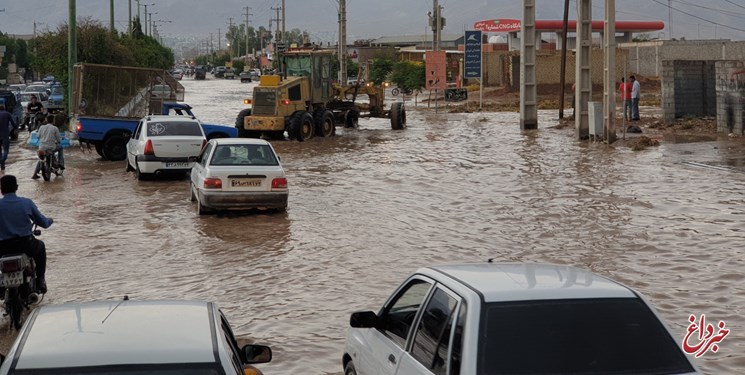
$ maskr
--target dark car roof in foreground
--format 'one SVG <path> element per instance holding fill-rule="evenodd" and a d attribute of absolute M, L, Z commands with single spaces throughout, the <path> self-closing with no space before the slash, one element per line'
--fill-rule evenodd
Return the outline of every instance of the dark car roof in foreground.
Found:
<path fill-rule="evenodd" d="M 577 298 L 636 298 L 635 293 L 625 286 L 602 276 L 571 266 L 544 264 L 516 263 L 485 263 L 442 265 L 421 269 L 420 273 L 428 273 L 428 269 L 446 275 L 467 285 L 482 294 L 485 302 L 506 301 L 570 299 Z"/>
<path fill-rule="evenodd" d="M 212 338 L 210 315 L 212 304 L 201 301 L 121 301 L 104 301 L 41 306 L 32 318 L 30 330 L 21 343 L 20 356 L 15 369 L 50 368 L 123 364 L 192 363 L 216 362 Z"/>

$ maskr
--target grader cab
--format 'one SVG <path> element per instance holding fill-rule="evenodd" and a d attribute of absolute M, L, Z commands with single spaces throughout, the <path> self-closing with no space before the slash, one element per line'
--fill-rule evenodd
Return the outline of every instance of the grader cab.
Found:
<path fill-rule="evenodd" d="M 254 88 L 253 95 L 249 102 L 253 107 L 241 111 L 236 120 L 236 126 L 241 137 L 259 137 L 263 134 L 270 139 L 283 139 L 286 130 L 290 139 L 301 141 L 317 136 L 325 137 L 335 135 L 335 126 L 356 127 L 360 117 L 390 117 L 392 129 L 404 129 L 406 120 L 404 104 L 399 102 L 393 104 L 390 110 L 385 110 L 384 101 L 384 88 L 372 85 L 362 85 L 348 86 L 335 83 L 334 76 L 333 51 L 288 51 L 281 56 L 281 63 L 286 76 L 274 75 L 265 75 L 260 77 L 259 85 Z M 367 98 L 365 103 L 356 100 Z"/>

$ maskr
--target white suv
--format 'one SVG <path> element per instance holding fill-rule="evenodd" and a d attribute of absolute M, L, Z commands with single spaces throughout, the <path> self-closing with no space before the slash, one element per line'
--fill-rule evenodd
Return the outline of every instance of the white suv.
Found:
<path fill-rule="evenodd" d="M 694 374 L 698 372 L 658 316 L 641 295 L 628 287 L 599 275 L 572 267 L 552 265 L 483 263 L 422 268 L 408 278 L 393 294 L 377 314 L 371 311 L 352 313 L 343 360 L 345 375 L 430 374 Z"/>

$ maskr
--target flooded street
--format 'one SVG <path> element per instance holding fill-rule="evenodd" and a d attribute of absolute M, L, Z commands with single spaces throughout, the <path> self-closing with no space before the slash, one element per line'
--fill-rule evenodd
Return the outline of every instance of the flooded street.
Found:
<path fill-rule="evenodd" d="M 50 291 L 43 303 L 129 298 L 203 299 L 217 302 L 231 323 L 237 336 L 273 346 L 274 362 L 260 367 L 268 374 L 339 374 L 349 314 L 357 310 L 377 310 L 397 285 L 417 267 L 441 263 L 499 261 L 569 263 L 618 280 L 644 293 L 663 316 L 680 342 L 685 334 L 690 314 L 705 314 L 709 322 L 723 320 L 731 330 L 717 353 L 709 353 L 695 362 L 706 374 L 745 374 L 745 141 L 725 138 L 697 143 L 664 143 L 661 147 L 635 152 L 627 148 L 575 141 L 573 129 L 549 129 L 558 123 L 555 112 L 540 112 L 538 131 L 520 133 L 518 113 L 437 114 L 408 107 L 408 130 L 391 132 L 388 119 L 360 119 L 360 129 L 337 128 L 337 137 L 299 142 L 273 141 L 288 175 L 290 198 L 287 213 L 198 217 L 189 199 L 189 180 L 165 179 L 140 182 L 125 170 L 125 162 L 102 162 L 94 150 L 68 149 L 66 176 L 47 182 L 31 180 L 36 153 L 13 144 L 6 173 L 19 175 L 19 195 L 34 199 L 41 211 L 56 220 L 42 235 L 49 253 L 48 283 Z M 186 99 L 202 122 L 232 124 L 253 84 L 211 79 L 200 81 L 186 80 Z"/>

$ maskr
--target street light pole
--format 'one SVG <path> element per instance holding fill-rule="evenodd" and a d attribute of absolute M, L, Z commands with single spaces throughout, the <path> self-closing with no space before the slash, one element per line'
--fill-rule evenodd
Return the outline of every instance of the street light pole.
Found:
<path fill-rule="evenodd" d="M 114 0 L 110 0 L 110 30 L 113 34 L 115 31 L 115 26 L 114 21 L 115 23 L 114 12 Z"/>
<path fill-rule="evenodd" d="M 73 67 L 77 60 L 76 26 L 76 0 L 69 0 L 68 38 L 68 83 L 67 81 L 68 89 L 68 114 L 72 114 L 73 110 L 73 88 L 74 84 L 73 79 L 74 68 Z"/>

